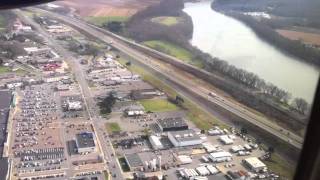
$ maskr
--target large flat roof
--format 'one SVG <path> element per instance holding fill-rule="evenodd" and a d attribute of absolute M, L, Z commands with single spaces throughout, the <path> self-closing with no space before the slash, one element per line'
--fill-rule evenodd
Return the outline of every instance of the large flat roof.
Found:
<path fill-rule="evenodd" d="M 138 154 L 134 153 L 136 154 L 126 154 L 124 155 L 127 162 L 130 168 L 131 167 L 138 167 L 143 166 L 143 163 L 141 159 Z"/>
<path fill-rule="evenodd" d="M 176 140 L 176 141 L 181 142 L 186 141 L 199 140 L 200 138 L 198 134 L 196 134 L 194 130 L 190 129 L 189 130 L 175 131 L 170 132 L 167 134 L 171 134 Z"/>
<path fill-rule="evenodd" d="M 163 128 L 168 128 L 179 127 L 183 127 L 188 126 L 185 120 L 181 117 L 176 117 L 174 118 L 169 118 L 157 119 L 158 124 Z"/>
<path fill-rule="evenodd" d="M 94 138 L 94 137 L 93 133 L 89 132 L 84 132 L 82 133 L 76 134 L 76 140 L 78 148 L 95 147 Z"/>
<path fill-rule="evenodd" d="M 7 90 L 1 90 L 0 93 L 0 158 L 2 157 L 3 149 L 3 145 L 6 139 L 6 132 L 8 116 L 10 106 L 12 98 L 12 92 Z"/>

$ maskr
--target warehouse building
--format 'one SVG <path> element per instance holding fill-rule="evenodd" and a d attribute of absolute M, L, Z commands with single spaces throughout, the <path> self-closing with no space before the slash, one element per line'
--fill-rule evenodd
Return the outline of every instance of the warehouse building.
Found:
<path fill-rule="evenodd" d="M 185 118 L 180 117 L 177 117 L 173 118 L 169 118 L 157 119 L 157 124 L 161 130 L 162 131 L 164 132 L 169 131 L 173 131 L 188 130 L 188 125 L 184 119 Z"/>
<path fill-rule="evenodd" d="M 200 135 L 196 134 L 194 130 L 185 130 L 181 131 L 172 131 L 168 132 L 168 137 L 171 143 L 176 147 L 190 146 L 197 145 L 201 144 L 203 141 L 199 136 Z"/>
<path fill-rule="evenodd" d="M 78 152 L 79 153 L 85 153 L 94 152 L 96 148 L 95 143 L 94 137 L 93 133 L 89 132 L 82 132 L 84 133 L 77 134 L 76 137 L 76 144 Z"/>
<path fill-rule="evenodd" d="M 144 166 L 143 162 L 142 161 L 138 154 L 134 153 L 135 154 L 125 154 L 124 157 L 131 172 L 132 171 L 137 170 L 141 170 Z"/>
<path fill-rule="evenodd" d="M 251 170 L 255 172 L 258 172 L 263 170 L 267 168 L 267 166 L 261 161 L 256 157 L 251 157 L 243 160 L 243 164 L 245 165 Z"/>
<path fill-rule="evenodd" d="M 149 140 L 151 144 L 153 149 L 156 150 L 164 149 L 164 147 L 161 141 L 160 142 L 161 137 L 156 136 L 152 135 L 149 137 Z"/>
<path fill-rule="evenodd" d="M 224 151 L 219 151 L 221 152 L 216 152 L 210 153 L 209 159 L 210 158 L 213 162 L 220 162 L 231 161 L 232 159 L 232 154 L 228 152 Z"/>

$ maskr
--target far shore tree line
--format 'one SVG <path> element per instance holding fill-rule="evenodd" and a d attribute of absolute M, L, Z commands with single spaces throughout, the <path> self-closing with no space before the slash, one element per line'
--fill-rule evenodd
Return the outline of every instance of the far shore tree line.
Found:
<path fill-rule="evenodd" d="M 143 11 L 139 12 L 130 19 L 126 25 L 128 34 L 132 38 L 138 41 L 154 40 L 156 39 L 169 41 L 182 47 L 190 51 L 193 55 L 192 59 L 202 61 L 205 70 L 209 72 L 216 73 L 218 72 L 240 83 L 254 92 L 259 92 L 259 94 L 268 97 L 278 103 L 283 104 L 302 114 L 307 114 L 309 110 L 309 106 L 307 101 L 301 98 L 293 98 L 290 93 L 272 84 L 265 81 L 255 74 L 229 64 L 225 61 L 218 58 L 212 57 L 208 54 L 191 45 L 188 40 L 192 37 L 193 27 L 191 18 L 182 11 L 183 3 L 181 0 L 162 0 L 159 5 L 152 6 Z M 169 27 L 150 21 L 150 19 L 158 16 L 182 16 L 185 22 Z M 165 12 L 160 11 L 167 7 Z"/>

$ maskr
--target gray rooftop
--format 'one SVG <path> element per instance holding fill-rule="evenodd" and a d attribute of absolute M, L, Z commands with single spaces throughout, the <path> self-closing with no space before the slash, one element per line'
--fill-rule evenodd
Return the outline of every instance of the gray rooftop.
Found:
<path fill-rule="evenodd" d="M 93 133 L 89 132 L 83 132 L 85 133 L 80 133 L 76 135 L 76 140 L 78 148 L 94 147 L 95 147 L 94 138 Z"/>
<path fill-rule="evenodd" d="M 189 130 L 175 131 L 170 132 L 167 134 L 171 134 L 179 143 L 179 141 L 181 142 L 185 141 L 198 140 L 200 139 L 199 135 L 196 134 L 194 130 L 190 129 Z"/>
<path fill-rule="evenodd" d="M 185 120 L 181 117 L 176 117 L 174 118 L 169 118 L 159 119 L 157 120 L 158 124 L 162 126 L 162 128 L 168 128 L 177 127 L 181 127 L 188 126 Z"/>
<path fill-rule="evenodd" d="M 4 90 L 6 91 L 0 91 L 0 158 L 2 157 L 3 149 L 3 145 L 6 139 L 6 132 L 7 122 L 9 111 L 10 106 L 12 98 L 12 92 L 10 91 Z"/>
<path fill-rule="evenodd" d="M 134 167 L 138 167 L 143 166 L 143 163 L 141 159 L 138 154 L 126 154 L 124 155 L 127 162 L 130 168 Z"/>

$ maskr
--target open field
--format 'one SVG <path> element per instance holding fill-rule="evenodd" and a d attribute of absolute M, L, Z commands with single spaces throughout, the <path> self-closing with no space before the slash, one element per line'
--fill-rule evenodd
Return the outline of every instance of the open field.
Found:
<path fill-rule="evenodd" d="M 90 17 L 85 17 L 84 19 L 89 22 L 97 26 L 102 26 L 107 23 L 111 21 L 126 22 L 128 19 L 128 17 L 124 16 L 88 16 Z"/>
<path fill-rule="evenodd" d="M 179 109 L 178 108 L 177 106 L 165 99 L 144 99 L 146 100 L 141 100 L 139 101 L 145 109 L 145 111 L 155 112 L 159 112 L 172 111 Z"/>
<path fill-rule="evenodd" d="M 316 45 L 320 45 L 320 34 L 314 33 L 302 32 L 298 31 L 288 30 L 279 29 L 275 31 L 279 32 L 278 33 L 287 38 L 294 40 L 300 40 L 305 43 L 310 44 Z"/>
<path fill-rule="evenodd" d="M 143 42 L 143 44 L 149 47 L 167 54 L 175 57 L 185 62 L 198 67 L 202 69 L 203 65 L 200 61 L 194 60 L 192 59 L 192 55 L 189 51 L 174 44 L 166 41 L 157 40 L 153 40 L 151 41 L 147 41 Z"/>
<path fill-rule="evenodd" d="M 167 16 L 159 16 L 161 17 L 156 17 L 151 19 L 152 22 L 158 23 L 163 25 L 170 26 L 177 24 L 179 21 L 179 17 Z"/>
<path fill-rule="evenodd" d="M 79 15 L 84 17 L 89 16 L 124 16 L 128 17 L 145 8 L 151 5 L 159 2 L 159 0 L 107 0 L 109 1 L 103 0 L 91 0 L 89 4 L 87 0 L 79 0 L 75 1 L 71 0 L 63 0 L 65 1 L 57 2 L 57 4 L 62 5 L 66 5 L 75 9 Z"/>
<path fill-rule="evenodd" d="M 105 126 L 108 133 L 112 133 L 121 131 L 121 129 L 118 123 L 113 122 L 111 123 L 106 123 Z"/>

